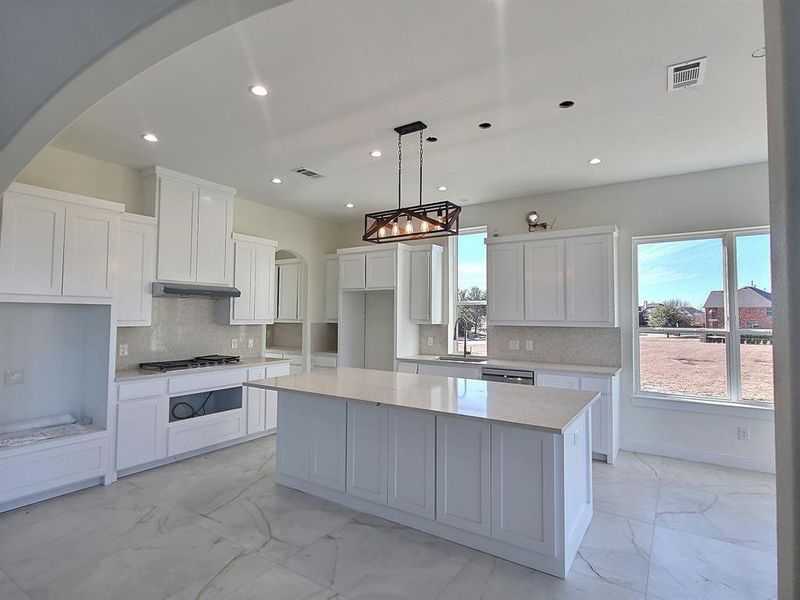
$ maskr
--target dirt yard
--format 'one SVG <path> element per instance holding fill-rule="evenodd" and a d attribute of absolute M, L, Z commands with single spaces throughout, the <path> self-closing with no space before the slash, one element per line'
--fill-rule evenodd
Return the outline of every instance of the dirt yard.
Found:
<path fill-rule="evenodd" d="M 643 390 L 696 396 L 721 398 L 725 396 L 727 384 L 725 357 L 725 345 L 720 343 L 703 343 L 693 337 L 669 337 L 649 334 L 640 337 L 640 352 L 641 386 Z M 772 379 L 772 346 L 742 344 L 741 348 L 743 396 L 745 400 L 771 403 L 773 398 Z"/>

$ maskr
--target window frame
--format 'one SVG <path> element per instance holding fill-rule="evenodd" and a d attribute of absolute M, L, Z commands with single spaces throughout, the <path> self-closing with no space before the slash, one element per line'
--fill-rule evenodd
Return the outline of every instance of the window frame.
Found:
<path fill-rule="evenodd" d="M 671 402 L 686 402 L 713 407 L 724 407 L 728 408 L 774 410 L 774 402 L 768 403 L 743 399 L 741 389 L 741 340 L 742 330 L 748 333 L 772 334 L 772 329 L 748 329 L 740 327 L 738 321 L 739 310 L 737 293 L 730 294 L 732 285 L 734 290 L 739 289 L 737 262 L 737 239 L 746 236 L 771 234 L 768 226 L 709 231 L 632 237 L 632 273 L 633 353 L 632 396 L 636 405 L 665 407 Z M 723 251 L 723 291 L 725 322 L 722 329 L 702 328 L 651 328 L 639 326 L 639 246 L 653 243 L 700 240 L 704 239 L 721 239 Z M 699 333 L 708 332 L 725 336 L 727 389 L 725 398 L 685 395 L 642 390 L 640 367 L 640 334 L 649 333 Z"/>
<path fill-rule="evenodd" d="M 484 225 L 479 226 L 465 227 L 460 227 L 458 235 L 449 238 L 451 242 L 450 248 L 449 275 L 449 313 L 451 316 L 450 323 L 448 323 L 448 353 L 456 353 L 458 341 L 454 339 L 453 333 L 455 323 L 458 313 L 458 307 L 461 305 L 488 305 L 487 301 L 458 301 L 458 258 L 459 254 L 458 249 L 460 236 L 478 233 L 484 233 L 488 236 L 488 226 Z M 488 323 L 487 325 L 487 357 L 488 355 Z M 486 266 L 485 249 L 484 244 L 484 263 Z"/>

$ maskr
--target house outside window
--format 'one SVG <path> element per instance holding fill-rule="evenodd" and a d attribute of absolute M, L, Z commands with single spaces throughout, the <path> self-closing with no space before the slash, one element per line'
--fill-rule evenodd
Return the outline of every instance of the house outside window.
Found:
<path fill-rule="evenodd" d="M 486 227 L 476 227 L 474 228 L 462 228 L 460 234 L 452 239 L 454 251 L 452 286 L 452 293 L 455 318 L 452 319 L 450 335 L 456 338 L 452 342 L 452 350 L 457 353 L 462 353 L 464 348 L 464 331 L 461 326 L 456 333 L 454 325 L 458 317 L 464 316 L 469 323 L 466 334 L 468 352 L 475 355 L 487 355 L 486 251 L 484 241 L 486 237 Z"/>
<path fill-rule="evenodd" d="M 634 288 L 639 296 L 634 341 L 634 394 L 638 397 L 724 402 L 771 407 L 773 400 L 772 377 L 772 302 L 768 228 L 641 238 L 634 239 Z"/>

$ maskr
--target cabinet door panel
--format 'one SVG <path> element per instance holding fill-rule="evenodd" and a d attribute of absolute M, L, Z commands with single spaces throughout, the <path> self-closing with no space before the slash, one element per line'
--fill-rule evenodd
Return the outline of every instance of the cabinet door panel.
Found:
<path fill-rule="evenodd" d="M 197 228 L 196 210 L 198 191 L 196 186 L 167 178 L 159 178 L 158 225 L 158 278 L 162 280 L 189 282 L 196 282 L 196 256 Z"/>
<path fill-rule="evenodd" d="M 396 254 L 393 250 L 383 252 L 371 252 L 366 254 L 366 274 L 365 284 L 367 289 L 384 288 L 392 288 L 396 286 Z"/>
<path fill-rule="evenodd" d="M 287 264 L 280 264 L 277 269 L 278 279 L 278 295 L 277 320 L 282 321 L 295 321 L 300 319 L 300 274 L 301 265 L 298 263 L 291 263 Z"/>
<path fill-rule="evenodd" d="M 310 480 L 314 483 L 340 491 L 345 491 L 346 420 L 346 404 L 343 400 L 328 398 L 314 398 L 308 397 L 309 410 L 307 426 L 308 432 L 305 436 L 311 435 L 310 454 Z"/>
<path fill-rule="evenodd" d="M 347 493 L 381 504 L 386 504 L 387 500 L 387 410 L 385 406 L 377 406 L 359 402 L 348 402 L 347 411 Z"/>
<path fill-rule="evenodd" d="M 62 202 L 28 195 L 7 194 L 3 199 L 0 238 L 0 292 L 15 294 L 62 295 L 62 284 L 65 218 L 66 208 Z"/>
<path fill-rule="evenodd" d="M 613 254 L 612 237 L 608 235 L 597 235 L 566 240 L 566 317 L 568 321 L 596 324 L 614 324 L 613 305 L 614 286 L 612 281 L 613 273 Z"/>
<path fill-rule="evenodd" d="M 339 289 L 364 289 L 366 284 L 366 254 L 346 254 L 339 256 Z"/>
<path fill-rule="evenodd" d="M 197 282 L 223 285 L 232 283 L 232 242 L 231 238 L 232 224 L 233 198 L 229 195 L 211 191 L 201 188 L 199 192 L 197 224 Z"/>
<path fill-rule="evenodd" d="M 435 446 L 436 436 L 434 415 L 416 411 L 389 408 L 388 413 L 388 504 L 395 508 L 430 519 L 435 518 Z"/>
<path fill-rule="evenodd" d="M 464 530 L 483 535 L 489 535 L 491 530 L 490 509 L 490 424 L 469 419 L 437 416 L 436 463 L 436 520 Z"/>
<path fill-rule="evenodd" d="M 326 261 L 325 314 L 325 320 L 329 322 L 334 322 L 338 320 L 338 301 L 339 279 L 339 263 L 338 259 L 329 259 Z"/>
<path fill-rule="evenodd" d="M 242 389 L 246 397 L 247 417 L 247 434 L 250 435 L 266 431 L 265 390 L 254 388 L 246 387 Z"/>
<path fill-rule="evenodd" d="M 496 539 L 552 556 L 556 555 L 555 525 L 557 517 L 555 507 L 555 444 L 556 436 L 524 428 L 492 424 L 492 537 Z"/>
<path fill-rule="evenodd" d="M 276 430 L 278 420 L 277 411 L 277 396 L 278 392 L 274 390 L 263 390 L 264 394 L 264 399 L 265 429 L 267 432 Z"/>
<path fill-rule="evenodd" d="M 69 296 L 104 297 L 113 297 L 118 254 L 120 218 L 117 214 L 101 210 L 78 206 L 68 206 L 66 212 L 64 258 L 63 294 Z"/>
<path fill-rule="evenodd" d="M 309 397 L 284 393 L 278 403 L 277 460 L 278 472 L 284 475 L 308 481 L 310 477 L 310 438 L 311 432 L 308 419 L 309 413 Z"/>
<path fill-rule="evenodd" d="M 592 391 L 601 393 L 601 397 L 591 408 L 592 442 L 592 453 L 603 454 L 608 454 L 608 438 L 610 429 L 609 414 L 611 383 L 609 378 L 581 376 L 580 390 Z"/>
<path fill-rule="evenodd" d="M 142 399 L 123 402 L 118 403 L 117 424 L 117 446 L 116 463 L 119 470 L 148 463 L 165 458 L 167 453 L 168 398 L 163 396 Z"/>
<path fill-rule="evenodd" d="M 123 221 L 121 226 L 119 256 L 119 270 L 116 286 L 116 293 L 118 305 L 117 316 L 119 326 L 147 326 L 151 325 L 152 299 L 152 283 L 155 277 L 156 266 L 155 261 L 156 226 L 128 221 Z"/>
<path fill-rule="evenodd" d="M 480 367 L 463 366 L 463 365 L 456 366 L 455 364 L 449 365 L 435 365 L 422 363 L 418 365 L 417 372 L 420 375 L 431 375 L 481 380 L 482 374 Z"/>
<path fill-rule="evenodd" d="M 254 244 L 243 242 L 235 242 L 234 247 L 234 285 L 242 294 L 237 298 L 233 298 L 233 309 L 232 316 L 235 321 L 252 321 L 255 317 L 255 297 L 254 282 L 256 255 L 256 248 Z"/>
<path fill-rule="evenodd" d="M 570 375 L 550 373 L 536 373 L 536 386 L 578 390 L 580 388 L 580 378 L 574 375 Z"/>
<path fill-rule="evenodd" d="M 416 251 L 411 253 L 410 268 L 410 319 L 413 321 L 420 321 L 425 322 L 430 320 L 431 316 L 431 253 L 428 251 Z"/>
<path fill-rule="evenodd" d="M 490 321 L 522 321 L 524 317 L 524 297 L 523 244 L 497 244 L 487 246 L 487 291 L 488 317 Z"/>
<path fill-rule="evenodd" d="M 526 243 L 524 252 L 525 284 L 525 319 L 529 321 L 546 322 L 559 322 L 564 320 L 565 309 L 564 300 L 564 242 L 560 240 L 547 241 Z"/>
<path fill-rule="evenodd" d="M 275 296 L 275 248 L 262 245 L 256 245 L 255 254 L 254 285 L 254 317 L 258 322 L 270 323 L 274 320 Z"/>

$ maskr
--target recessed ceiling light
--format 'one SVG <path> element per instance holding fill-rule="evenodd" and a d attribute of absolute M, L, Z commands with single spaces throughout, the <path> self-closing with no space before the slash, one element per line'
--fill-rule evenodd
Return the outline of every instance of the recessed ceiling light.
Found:
<path fill-rule="evenodd" d="M 249 89 L 252 94 L 262 97 L 268 95 L 268 90 L 262 85 L 252 85 Z"/>
<path fill-rule="evenodd" d="M 374 158 L 378 158 L 382 157 L 382 153 L 381 151 L 376 149 L 370 152 L 370 156 Z"/>
<path fill-rule="evenodd" d="M 345 208 L 351 209 L 354 208 L 354 204 L 352 203 L 347 203 L 346 205 L 345 203 Z"/>
<path fill-rule="evenodd" d="M 438 191 L 442 192 L 447 191 L 448 188 L 447 187 L 442 185 L 442 186 L 437 187 Z"/>
<path fill-rule="evenodd" d="M 488 122 L 483 122 L 478 125 L 480 129 L 487 129 L 493 126 L 492 125 L 492 124 Z"/>
<path fill-rule="evenodd" d="M 752 52 L 751 56 L 754 58 L 764 58 L 766 55 L 766 47 L 762 46 L 763 47 L 758 48 Z"/>
<path fill-rule="evenodd" d="M 276 184 L 280 184 L 282 183 L 282 179 L 281 179 L 277 177 L 271 179 L 271 183 Z"/>
<path fill-rule="evenodd" d="M 154 143 L 158 141 L 158 137 L 155 134 L 151 133 L 146 133 L 141 136 L 144 140 L 145 140 L 149 142 Z"/>
<path fill-rule="evenodd" d="M 588 162 L 588 164 L 592 165 L 596 165 L 601 163 L 603 159 L 599 158 L 595 157 L 596 158 L 591 158 Z"/>
<path fill-rule="evenodd" d="M 570 108 L 574 106 L 575 102 L 571 100 L 567 100 L 560 102 L 558 106 L 563 109 Z"/>

